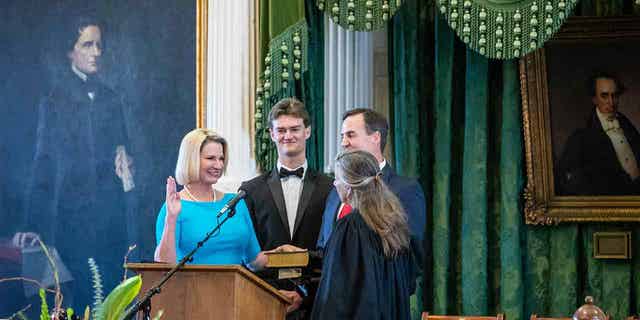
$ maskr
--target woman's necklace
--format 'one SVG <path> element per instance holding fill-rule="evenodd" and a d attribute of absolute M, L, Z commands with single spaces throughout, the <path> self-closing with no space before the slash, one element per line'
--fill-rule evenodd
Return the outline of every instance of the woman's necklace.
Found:
<path fill-rule="evenodd" d="M 205 202 L 207 201 L 203 201 L 195 197 L 190 191 L 188 187 L 188 186 L 185 185 L 184 189 L 189 197 L 198 202 Z M 213 202 L 215 202 L 217 200 L 215 188 L 213 191 Z"/>

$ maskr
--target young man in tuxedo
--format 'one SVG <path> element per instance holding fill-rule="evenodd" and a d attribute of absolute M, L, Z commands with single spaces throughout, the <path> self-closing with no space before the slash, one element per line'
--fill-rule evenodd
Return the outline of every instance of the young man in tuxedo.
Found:
<path fill-rule="evenodd" d="M 285 244 L 289 244 L 299 248 L 314 249 L 317 241 L 326 199 L 332 187 L 332 178 L 309 167 L 306 160 L 306 140 L 310 137 L 311 131 L 309 116 L 303 104 L 294 98 L 285 98 L 273 106 L 269 114 L 269 125 L 270 135 L 277 148 L 278 158 L 277 165 L 270 171 L 242 184 L 240 188 L 247 193 L 245 200 L 251 215 L 256 234 L 262 250 L 271 250 Z M 289 309 L 287 319 L 306 319 L 313 303 L 314 286 L 291 286 L 275 284 L 283 293 L 291 298 L 293 302 Z"/>

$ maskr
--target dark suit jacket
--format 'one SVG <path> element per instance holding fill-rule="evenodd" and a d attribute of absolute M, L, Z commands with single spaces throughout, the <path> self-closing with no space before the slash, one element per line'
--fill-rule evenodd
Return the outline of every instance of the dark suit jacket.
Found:
<path fill-rule="evenodd" d="M 262 250 L 270 250 L 284 244 L 291 244 L 298 247 L 313 250 L 316 244 L 322 220 L 322 215 L 327 197 L 333 185 L 331 177 L 308 168 L 303 180 L 303 186 L 294 226 L 289 225 L 286 212 L 286 208 L 281 183 L 277 169 L 275 168 L 270 172 L 264 174 L 242 184 L 240 188 L 247 193 L 245 200 L 250 213 L 256 234 Z M 311 284 L 307 283 L 308 297 L 304 298 L 300 311 L 289 315 L 286 319 L 304 319 L 308 314 L 314 299 L 317 283 Z M 285 282 L 270 282 L 279 289 L 294 290 L 290 281 Z M 312 258 L 310 269 L 320 269 L 320 262 Z M 290 233 L 290 227 L 294 230 L 292 239 Z"/>
<path fill-rule="evenodd" d="M 245 200 L 252 218 L 258 240 L 263 250 L 270 250 L 284 244 L 290 244 L 303 248 L 314 249 L 322 220 L 322 214 L 327 196 L 332 186 L 332 179 L 326 175 L 309 168 L 303 180 L 303 187 L 294 226 L 289 226 L 281 183 L 277 168 L 242 184 L 240 189 L 245 190 L 247 194 Z M 290 235 L 290 228 L 294 230 L 292 239 Z"/>
<path fill-rule="evenodd" d="M 426 221 L 426 204 L 423 191 L 417 180 L 397 175 L 388 163 L 382 170 L 383 176 L 383 180 L 399 199 L 407 215 L 411 237 L 411 245 L 414 256 L 419 266 L 422 266 L 422 262 L 424 258 L 424 248 L 423 244 Z M 319 238 L 317 244 L 317 249 L 322 250 L 325 248 L 333 229 L 341 202 L 335 188 L 331 189 L 323 215 L 322 226 Z"/>
<path fill-rule="evenodd" d="M 577 130 L 570 136 L 560 160 L 556 177 L 556 186 L 558 195 L 627 195 L 640 194 L 640 188 L 637 181 L 632 181 L 619 162 L 613 144 L 603 128 L 595 111 L 588 120 L 585 127 Z M 617 118 L 620 125 L 638 163 L 640 166 L 640 135 L 634 126 L 624 115 L 617 113 Z"/>

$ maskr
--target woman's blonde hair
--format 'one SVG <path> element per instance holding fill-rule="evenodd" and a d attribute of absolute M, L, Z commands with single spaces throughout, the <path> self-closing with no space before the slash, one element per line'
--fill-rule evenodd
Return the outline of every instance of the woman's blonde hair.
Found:
<path fill-rule="evenodd" d="M 175 174 L 177 183 L 181 185 L 186 185 L 199 180 L 200 164 L 200 157 L 203 147 L 208 143 L 213 142 L 218 143 L 222 146 L 224 159 L 223 174 L 226 169 L 228 160 L 228 145 L 226 140 L 212 130 L 204 128 L 197 128 L 186 134 L 182 140 L 180 145 L 178 159 L 176 165 Z"/>
<path fill-rule="evenodd" d="M 409 248 L 409 230 L 405 212 L 399 200 L 383 181 L 379 165 L 374 156 L 365 151 L 359 150 L 355 151 L 346 151 L 338 155 L 336 159 L 336 179 L 350 188 L 351 192 L 347 202 L 353 207 L 358 209 L 363 219 L 370 228 L 380 236 L 385 256 L 394 256 L 404 249 Z"/>

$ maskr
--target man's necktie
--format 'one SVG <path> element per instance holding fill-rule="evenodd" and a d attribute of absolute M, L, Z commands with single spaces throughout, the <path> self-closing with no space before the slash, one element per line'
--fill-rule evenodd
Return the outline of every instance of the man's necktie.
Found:
<path fill-rule="evenodd" d="M 351 213 L 352 209 L 352 207 L 348 204 L 344 203 L 338 215 L 338 219 L 340 219 L 347 215 Z"/>
<path fill-rule="evenodd" d="M 305 168 L 301 167 L 295 170 L 289 170 L 283 167 L 281 167 L 279 172 L 279 176 L 280 178 L 284 178 L 294 175 L 292 176 L 297 176 L 298 178 L 302 178 L 304 173 L 304 169 Z"/>

